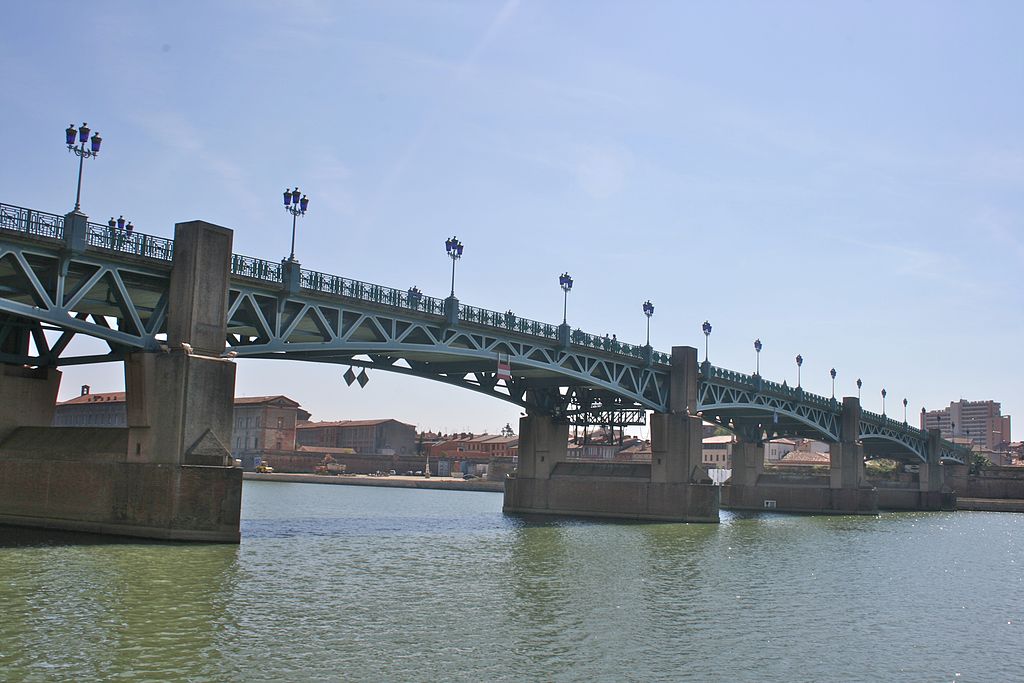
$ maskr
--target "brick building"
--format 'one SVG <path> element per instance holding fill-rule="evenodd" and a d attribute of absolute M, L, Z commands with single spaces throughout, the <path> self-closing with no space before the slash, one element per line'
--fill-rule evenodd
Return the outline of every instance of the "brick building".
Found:
<path fill-rule="evenodd" d="M 298 445 L 303 446 L 341 448 L 351 448 L 358 454 L 412 455 L 417 453 L 415 426 L 392 419 L 377 419 L 375 420 L 347 420 L 327 422 L 306 422 L 298 425 L 296 440 Z"/>
<path fill-rule="evenodd" d="M 56 404 L 52 426 L 61 427 L 127 427 L 126 398 L 125 392 L 91 393 L 89 385 L 82 385 L 80 396 Z"/>
<path fill-rule="evenodd" d="M 236 397 L 234 404 L 234 418 L 231 448 L 233 457 L 242 461 L 243 468 L 252 469 L 263 460 L 273 461 L 274 456 L 294 451 L 296 447 L 296 424 L 309 418 L 310 414 L 301 408 L 299 403 L 283 395 L 255 397 Z"/>

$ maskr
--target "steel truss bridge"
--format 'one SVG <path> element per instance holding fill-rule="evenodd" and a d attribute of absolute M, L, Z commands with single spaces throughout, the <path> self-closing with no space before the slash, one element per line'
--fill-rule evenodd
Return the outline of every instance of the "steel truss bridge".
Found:
<path fill-rule="evenodd" d="M 278 358 L 363 367 L 433 379 L 501 398 L 532 412 L 577 424 L 643 424 L 647 411 L 669 411 L 670 355 L 577 330 L 462 304 L 453 298 L 443 299 L 299 268 L 297 263 L 273 262 L 234 254 L 232 258 L 225 355 L 249 358 Z M 168 291 L 174 248 L 174 240 L 88 223 L 84 245 L 70 249 L 63 216 L 0 203 L 0 362 L 36 366 L 59 366 L 123 360 L 130 351 L 165 349 Z M 841 433 L 842 405 L 837 401 L 763 379 L 705 364 L 700 365 L 697 414 L 754 441 L 782 436 L 806 437 L 832 443 L 850 438 Z M 923 461 L 945 460 L 966 463 L 967 452 L 943 440 L 938 453 L 930 453 L 928 433 L 887 417 L 862 410 L 857 435 L 869 456 Z M 92 355 L 67 355 L 68 345 L 77 334 L 102 339 L 109 351 Z M 507 360 L 512 378 L 498 379 L 498 359 Z"/>

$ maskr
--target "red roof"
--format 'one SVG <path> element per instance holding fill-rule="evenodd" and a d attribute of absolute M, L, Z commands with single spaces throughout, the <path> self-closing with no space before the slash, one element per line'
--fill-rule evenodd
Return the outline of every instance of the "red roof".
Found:
<path fill-rule="evenodd" d="M 299 403 L 283 395 L 277 395 L 273 396 L 243 397 L 234 397 L 234 405 L 255 405 L 278 402 L 284 402 L 294 407 L 299 407 Z"/>
<path fill-rule="evenodd" d="M 63 402 L 58 402 L 58 405 L 71 405 L 86 404 L 106 402 L 120 402 L 122 403 L 126 401 L 126 392 L 110 392 L 108 393 L 96 393 L 84 394 Z"/>

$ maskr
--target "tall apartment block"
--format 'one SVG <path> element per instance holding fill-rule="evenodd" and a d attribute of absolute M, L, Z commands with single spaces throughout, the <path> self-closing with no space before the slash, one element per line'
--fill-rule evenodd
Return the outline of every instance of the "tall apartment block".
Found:
<path fill-rule="evenodd" d="M 962 399 L 951 403 L 949 408 L 921 413 L 921 429 L 939 428 L 943 438 L 960 437 L 969 438 L 975 445 L 994 450 L 1000 445 L 1011 441 L 1011 427 L 1010 416 L 1001 416 L 1001 403 L 993 401 L 967 401 Z"/>

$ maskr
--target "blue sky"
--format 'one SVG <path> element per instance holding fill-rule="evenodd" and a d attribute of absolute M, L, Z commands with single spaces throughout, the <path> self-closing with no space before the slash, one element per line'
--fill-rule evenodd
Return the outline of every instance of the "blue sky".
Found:
<path fill-rule="evenodd" d="M 657 306 L 650 333 L 656 349 L 703 344 L 702 321 L 712 321 L 711 361 L 731 369 L 753 372 L 755 337 L 762 339 L 761 370 L 766 378 L 796 382 L 795 354 L 804 355 L 803 386 L 829 396 L 829 368 L 838 369 L 837 394 L 853 395 L 862 377 L 865 408 L 881 410 L 880 388 L 888 389 L 887 413 L 900 416 L 905 395 L 912 414 L 962 398 L 1001 400 L 1004 412 L 1024 421 L 1021 359 L 1024 241 L 1024 57 L 1020 42 L 1024 5 L 1013 2 L 726 2 L 246 2 L 34 2 L 9 5 L 0 58 L 6 86 L 1 201 L 60 213 L 72 208 L 76 167 L 62 143 L 66 124 L 86 121 L 105 138 L 101 157 L 87 163 L 82 204 L 94 221 L 123 213 L 142 232 L 171 236 L 174 222 L 199 218 L 235 229 L 235 252 L 276 260 L 288 255 L 291 221 L 279 205 L 282 189 L 298 184 L 311 198 L 309 215 L 300 220 L 296 252 L 305 267 L 440 296 L 447 294 L 451 269 L 442 244 L 453 233 L 466 244 L 455 287 L 462 302 L 551 322 L 561 320 L 560 272 L 574 275 L 568 321 L 585 330 L 643 344 L 645 298 Z M 320 419 L 394 417 L 430 429 L 495 431 L 520 413 L 513 405 L 425 380 L 375 373 L 365 390 L 344 385 L 339 367 L 274 361 L 239 362 L 237 394 L 289 394 Z M 74 396 L 83 382 L 100 391 L 123 387 L 119 365 L 67 369 L 60 396 Z"/>

